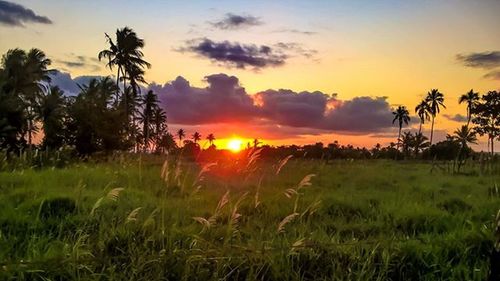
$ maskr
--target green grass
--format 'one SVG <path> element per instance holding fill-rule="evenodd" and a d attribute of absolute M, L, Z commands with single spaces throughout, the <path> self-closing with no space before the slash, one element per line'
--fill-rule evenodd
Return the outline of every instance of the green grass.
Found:
<path fill-rule="evenodd" d="M 500 198 L 490 192 L 500 176 L 481 175 L 471 167 L 467 167 L 469 175 L 454 175 L 436 171 L 430 173 L 430 164 L 413 162 L 375 161 L 337 161 L 329 164 L 311 160 L 290 160 L 279 174 L 275 175 L 276 163 L 258 163 L 240 171 L 245 165 L 222 163 L 198 178 L 199 167 L 192 163 L 182 163 L 178 173 L 173 160 L 169 162 L 169 179 L 166 183 L 160 176 L 163 160 L 155 156 L 139 160 L 123 159 L 108 163 L 79 164 L 60 169 L 24 170 L 0 173 L 0 279 L 5 280 L 279 280 L 485 280 L 488 274 L 490 253 L 493 247 L 494 217 L 500 206 Z M 284 196 L 286 189 L 295 188 L 304 177 L 315 173 L 310 185 L 299 189 L 300 195 Z M 106 195 L 115 188 L 123 188 L 115 202 Z M 292 219 L 278 232 L 279 222 L 295 212 Z M 216 212 L 216 207 L 228 190 L 228 202 Z M 202 217 L 208 221 L 211 216 L 210 227 L 203 225 Z M 129 213 L 140 207 L 135 216 Z M 102 197 L 101 204 L 95 204 Z"/>

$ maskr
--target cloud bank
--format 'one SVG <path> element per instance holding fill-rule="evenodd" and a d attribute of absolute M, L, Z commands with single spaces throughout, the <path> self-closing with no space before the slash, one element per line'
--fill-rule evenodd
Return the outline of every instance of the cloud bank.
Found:
<path fill-rule="evenodd" d="M 24 27 L 24 24 L 31 23 L 52 24 L 52 22 L 49 18 L 45 16 L 37 15 L 34 11 L 23 6 L 22 5 L 6 1 L 0 0 L 0 24 L 13 27 Z"/>
<path fill-rule="evenodd" d="M 319 91 L 311 92 L 295 92 L 287 89 L 267 90 L 251 95 L 241 86 L 237 77 L 224 74 L 216 74 L 205 77 L 208 86 L 204 88 L 193 87 L 186 79 L 180 76 L 173 81 L 162 85 L 154 84 L 149 87 L 157 93 L 162 104 L 166 111 L 169 122 L 175 124 L 191 125 L 210 124 L 245 124 L 255 126 L 300 132 L 300 134 L 317 134 L 321 132 L 341 132 L 345 134 L 364 134 L 383 131 L 391 126 L 391 109 L 385 97 L 358 97 L 348 100 L 339 100 L 336 95 L 325 94 Z"/>

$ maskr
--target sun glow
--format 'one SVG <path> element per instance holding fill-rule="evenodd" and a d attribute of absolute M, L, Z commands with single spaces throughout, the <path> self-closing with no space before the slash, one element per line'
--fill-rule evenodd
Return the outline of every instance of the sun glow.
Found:
<path fill-rule="evenodd" d="M 234 153 L 236 153 L 242 150 L 243 146 L 243 142 L 241 139 L 235 138 L 231 138 L 227 143 L 227 149 L 233 152 Z"/>

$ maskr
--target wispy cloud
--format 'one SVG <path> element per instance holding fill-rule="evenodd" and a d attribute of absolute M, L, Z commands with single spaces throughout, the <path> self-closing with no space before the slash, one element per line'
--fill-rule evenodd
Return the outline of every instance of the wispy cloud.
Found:
<path fill-rule="evenodd" d="M 254 26 L 262 25 L 263 23 L 259 18 L 254 16 L 248 15 L 240 15 L 228 13 L 222 19 L 214 22 L 209 22 L 213 27 L 224 30 L 229 30 L 242 29 Z"/>
<path fill-rule="evenodd" d="M 443 114 L 445 115 L 443 116 L 449 120 L 457 122 L 465 122 L 467 121 L 467 117 L 463 115 L 459 114 L 451 115 L 447 114 Z"/>
<path fill-rule="evenodd" d="M 32 10 L 25 7 L 19 4 L 14 3 L 6 1 L 0 0 L 0 24 L 13 27 L 24 27 L 24 24 L 28 23 L 32 23 L 51 24 L 53 23 L 48 17 L 39 15 Z"/>
<path fill-rule="evenodd" d="M 485 74 L 483 77 L 487 79 L 498 80 L 500 80 L 500 69 L 498 70 L 494 70 Z"/>
<path fill-rule="evenodd" d="M 67 69 L 65 70 L 69 70 L 66 68 L 73 69 L 86 69 L 92 71 L 97 71 L 101 70 L 101 66 L 99 61 L 97 58 L 78 55 L 72 53 L 68 55 L 63 59 L 57 59 L 54 61 Z"/>
<path fill-rule="evenodd" d="M 278 29 L 271 32 L 276 33 L 290 33 L 295 34 L 308 35 L 308 36 L 317 34 L 319 32 L 311 31 L 302 30 L 290 28 L 284 28 L 282 29 Z"/>
<path fill-rule="evenodd" d="M 464 65 L 470 67 L 489 69 L 497 67 L 500 67 L 500 51 L 492 51 L 490 52 L 471 53 L 467 54 L 457 54 L 456 59 Z"/>

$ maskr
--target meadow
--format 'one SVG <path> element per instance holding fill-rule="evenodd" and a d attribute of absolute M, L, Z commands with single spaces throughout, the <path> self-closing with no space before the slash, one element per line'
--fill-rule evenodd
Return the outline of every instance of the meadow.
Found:
<path fill-rule="evenodd" d="M 240 159 L 233 159 L 216 165 L 149 155 L 139 157 L 122 155 L 109 160 L 73 163 L 61 168 L 18 168 L 0 173 L 0 280 L 378 280 L 486 280 L 489 272 L 490 255 L 495 241 L 495 217 L 500 206 L 499 173 L 482 173 L 478 165 L 468 163 L 462 174 L 452 174 L 440 168 L 432 170 L 429 162 L 377 160 L 341 160 L 329 161 L 301 159 L 264 160 L 255 155 Z"/>

